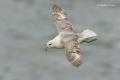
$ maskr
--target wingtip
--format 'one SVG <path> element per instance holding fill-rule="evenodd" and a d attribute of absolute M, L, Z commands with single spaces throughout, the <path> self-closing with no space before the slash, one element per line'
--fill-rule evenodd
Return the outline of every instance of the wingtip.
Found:
<path fill-rule="evenodd" d="M 84 62 L 83 63 L 83 59 L 79 58 L 73 62 L 72 65 L 76 67 L 77 67 L 81 66 Z"/>
<path fill-rule="evenodd" d="M 74 54 L 69 55 L 68 58 L 68 59 L 70 62 L 74 67 L 78 67 L 84 63 L 83 61 L 83 57 L 81 55 L 73 53 Z"/>
<path fill-rule="evenodd" d="M 55 10 L 56 8 L 60 8 L 61 7 L 56 4 L 53 4 L 53 5 L 52 9 Z"/>
<path fill-rule="evenodd" d="M 53 7 L 56 7 L 57 5 L 58 4 L 53 4 Z"/>
<path fill-rule="evenodd" d="M 67 13 L 65 9 L 63 8 L 61 8 L 63 7 L 56 4 L 54 4 L 52 8 L 52 12 L 53 10 L 52 15 L 57 19 L 66 19 L 67 17 Z"/>
<path fill-rule="evenodd" d="M 53 4 L 53 8 L 57 6 L 56 4 Z"/>

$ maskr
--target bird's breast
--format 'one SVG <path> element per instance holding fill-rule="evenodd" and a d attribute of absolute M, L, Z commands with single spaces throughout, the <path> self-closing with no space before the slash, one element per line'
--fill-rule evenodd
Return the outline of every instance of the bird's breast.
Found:
<path fill-rule="evenodd" d="M 61 37 L 59 34 L 56 38 L 55 36 L 55 42 L 56 46 L 54 47 L 59 48 L 64 48 L 64 45 L 62 44 Z"/>

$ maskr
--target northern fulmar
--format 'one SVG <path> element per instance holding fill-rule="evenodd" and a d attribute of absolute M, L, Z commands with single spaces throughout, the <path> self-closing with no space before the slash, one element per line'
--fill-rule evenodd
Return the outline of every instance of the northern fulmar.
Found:
<path fill-rule="evenodd" d="M 47 47 L 50 48 L 65 48 L 65 50 L 66 56 L 68 60 L 73 66 L 78 67 L 83 63 L 83 58 L 80 53 L 80 43 L 86 42 L 88 43 L 93 41 L 97 39 L 96 37 L 97 35 L 96 33 L 88 29 L 87 29 L 80 33 L 77 33 L 73 31 L 73 26 L 72 24 L 68 19 L 66 10 L 60 6 L 55 4 L 54 6 L 53 4 L 52 11 L 53 19 L 58 31 L 58 35 L 53 39 L 47 42 Z"/>

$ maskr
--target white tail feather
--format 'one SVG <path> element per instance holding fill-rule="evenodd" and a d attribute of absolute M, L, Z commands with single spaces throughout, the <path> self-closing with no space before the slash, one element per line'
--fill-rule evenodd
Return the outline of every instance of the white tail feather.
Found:
<path fill-rule="evenodd" d="M 88 42 L 88 43 L 97 39 L 97 37 L 96 39 L 97 34 L 91 30 L 87 29 L 85 30 L 81 33 L 79 33 L 80 38 L 79 39 L 78 41 L 81 42 Z"/>

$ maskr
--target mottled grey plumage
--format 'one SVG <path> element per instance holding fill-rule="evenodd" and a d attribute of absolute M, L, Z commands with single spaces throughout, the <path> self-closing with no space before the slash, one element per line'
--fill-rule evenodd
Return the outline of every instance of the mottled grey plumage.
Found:
<path fill-rule="evenodd" d="M 90 38 L 91 40 L 89 41 L 96 39 L 95 37 L 96 35 L 95 33 L 89 30 L 86 30 L 81 33 L 76 33 L 73 31 L 73 27 L 72 23 L 68 20 L 67 15 L 67 14 L 66 10 L 61 7 L 57 5 L 53 5 L 53 13 L 52 13 L 54 21 L 55 24 L 59 33 L 58 36 L 57 36 L 52 40 L 51 40 L 47 43 L 47 47 L 61 48 L 65 48 L 66 55 L 69 62 L 73 64 L 73 65 L 77 67 L 81 65 L 83 63 L 83 59 L 80 53 L 80 43 L 84 41 L 86 41 L 87 42 Z"/>

